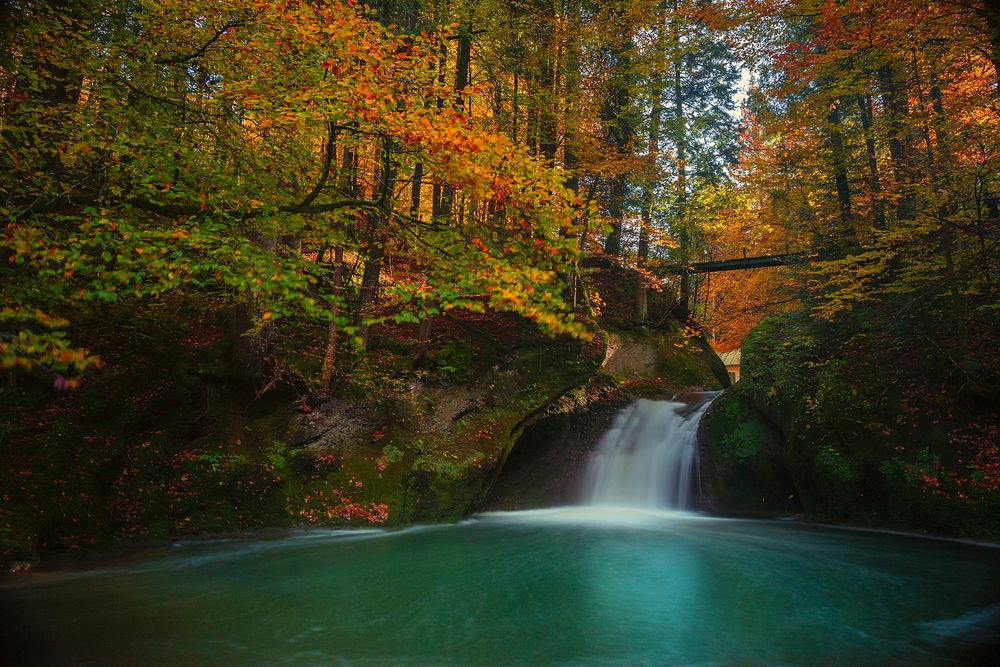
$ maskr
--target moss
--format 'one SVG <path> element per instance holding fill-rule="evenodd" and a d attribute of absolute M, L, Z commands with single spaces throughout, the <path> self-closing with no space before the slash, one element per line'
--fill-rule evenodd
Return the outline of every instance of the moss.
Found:
<path fill-rule="evenodd" d="M 766 437 L 764 428 L 759 419 L 748 418 L 745 411 L 740 411 L 735 403 L 727 403 L 725 411 L 727 422 L 732 426 L 722 429 L 724 434 L 721 440 L 721 447 L 719 451 L 719 456 L 730 461 L 742 462 L 749 458 L 759 455 Z"/>
<path fill-rule="evenodd" d="M 797 513 L 801 510 L 800 499 L 787 458 L 786 444 L 780 433 L 758 412 L 741 392 L 738 385 L 724 393 L 714 401 L 702 421 L 700 430 L 703 495 L 708 509 L 725 514 L 779 516 Z"/>
<path fill-rule="evenodd" d="M 1000 521 L 992 510 L 1000 501 L 1000 486 L 974 477 L 996 449 L 996 425 L 1000 419 L 994 406 L 962 396 L 968 377 L 955 371 L 952 355 L 942 359 L 943 344 L 928 335 L 914 335 L 914 329 L 944 326 L 940 323 L 891 321 L 874 312 L 859 312 L 833 323 L 818 322 L 799 311 L 764 322 L 744 340 L 741 395 L 779 427 L 787 444 L 786 459 L 793 472 L 807 514 L 814 519 L 874 526 L 885 526 L 995 539 L 1000 533 Z M 876 323 L 884 328 L 873 332 Z"/>

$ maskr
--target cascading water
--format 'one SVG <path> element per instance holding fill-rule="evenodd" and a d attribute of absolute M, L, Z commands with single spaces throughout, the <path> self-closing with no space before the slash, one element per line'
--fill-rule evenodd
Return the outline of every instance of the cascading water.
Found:
<path fill-rule="evenodd" d="M 696 435 L 699 422 L 713 395 L 694 405 L 665 401 L 639 400 L 617 415 L 611 428 L 598 444 L 585 472 L 582 488 L 583 502 L 590 505 L 617 506 L 688 510 L 697 508 L 698 499 L 692 491 L 697 489 L 697 450 Z"/>

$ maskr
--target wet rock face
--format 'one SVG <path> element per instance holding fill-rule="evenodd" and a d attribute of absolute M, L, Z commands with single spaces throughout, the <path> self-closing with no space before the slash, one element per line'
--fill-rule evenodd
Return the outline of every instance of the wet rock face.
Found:
<path fill-rule="evenodd" d="M 625 338 L 617 334 L 609 334 L 606 356 L 603 367 L 603 371 L 616 378 L 627 379 L 634 379 L 655 377 L 660 360 L 660 356 L 657 352 L 656 348 L 646 340 Z"/>
<path fill-rule="evenodd" d="M 680 397 L 706 389 L 719 389 L 720 381 L 711 365 L 721 365 L 714 353 L 708 354 L 698 345 L 690 342 L 674 329 L 609 333 L 605 356 L 599 373 L 587 384 L 550 405 L 543 415 L 528 426 L 514 445 L 484 501 L 475 508 L 479 511 L 516 510 L 566 505 L 579 501 L 581 480 L 592 452 L 611 425 L 616 414 L 638 398 L 684 400 Z"/>
<path fill-rule="evenodd" d="M 712 405 L 702 420 L 699 430 L 699 444 L 702 502 L 702 509 L 715 514 L 761 517 L 793 516 L 802 512 L 801 498 L 794 481 L 782 435 L 734 391 L 723 393 Z"/>
<path fill-rule="evenodd" d="M 571 504 L 578 500 L 579 484 L 591 452 L 609 427 L 616 413 L 630 402 L 629 398 L 620 397 L 588 407 L 580 406 L 559 412 L 560 406 L 528 428 L 517 442 L 485 501 L 479 506 L 478 511 L 520 510 Z"/>

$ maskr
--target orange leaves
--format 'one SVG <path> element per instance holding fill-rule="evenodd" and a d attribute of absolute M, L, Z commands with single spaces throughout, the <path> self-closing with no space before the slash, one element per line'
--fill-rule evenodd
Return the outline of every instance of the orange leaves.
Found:
<path fill-rule="evenodd" d="M 511 195 L 511 187 L 509 181 L 502 178 L 499 174 L 494 176 L 493 180 L 490 187 L 492 195 L 489 201 L 489 207 L 490 211 L 495 213 L 501 209 L 510 201 Z"/>

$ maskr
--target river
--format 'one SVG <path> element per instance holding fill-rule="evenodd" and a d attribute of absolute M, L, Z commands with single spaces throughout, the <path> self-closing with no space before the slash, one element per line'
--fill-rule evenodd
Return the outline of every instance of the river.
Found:
<path fill-rule="evenodd" d="M 606 506 L 591 499 L 591 504 L 537 511 L 481 514 L 457 525 L 416 527 L 402 530 L 304 531 L 271 538 L 184 542 L 145 552 L 127 561 L 83 570 L 32 573 L 1 584 L 3 665 L 505 665 L 982 664 L 1000 644 L 1000 550 L 990 546 L 893 534 L 821 527 L 794 522 L 725 519 L 634 503 L 627 507 Z M 606 457 L 612 446 L 618 430 L 598 448 Z M 692 413 L 673 424 L 683 432 Z M 684 456 L 658 455 L 683 465 Z"/>

